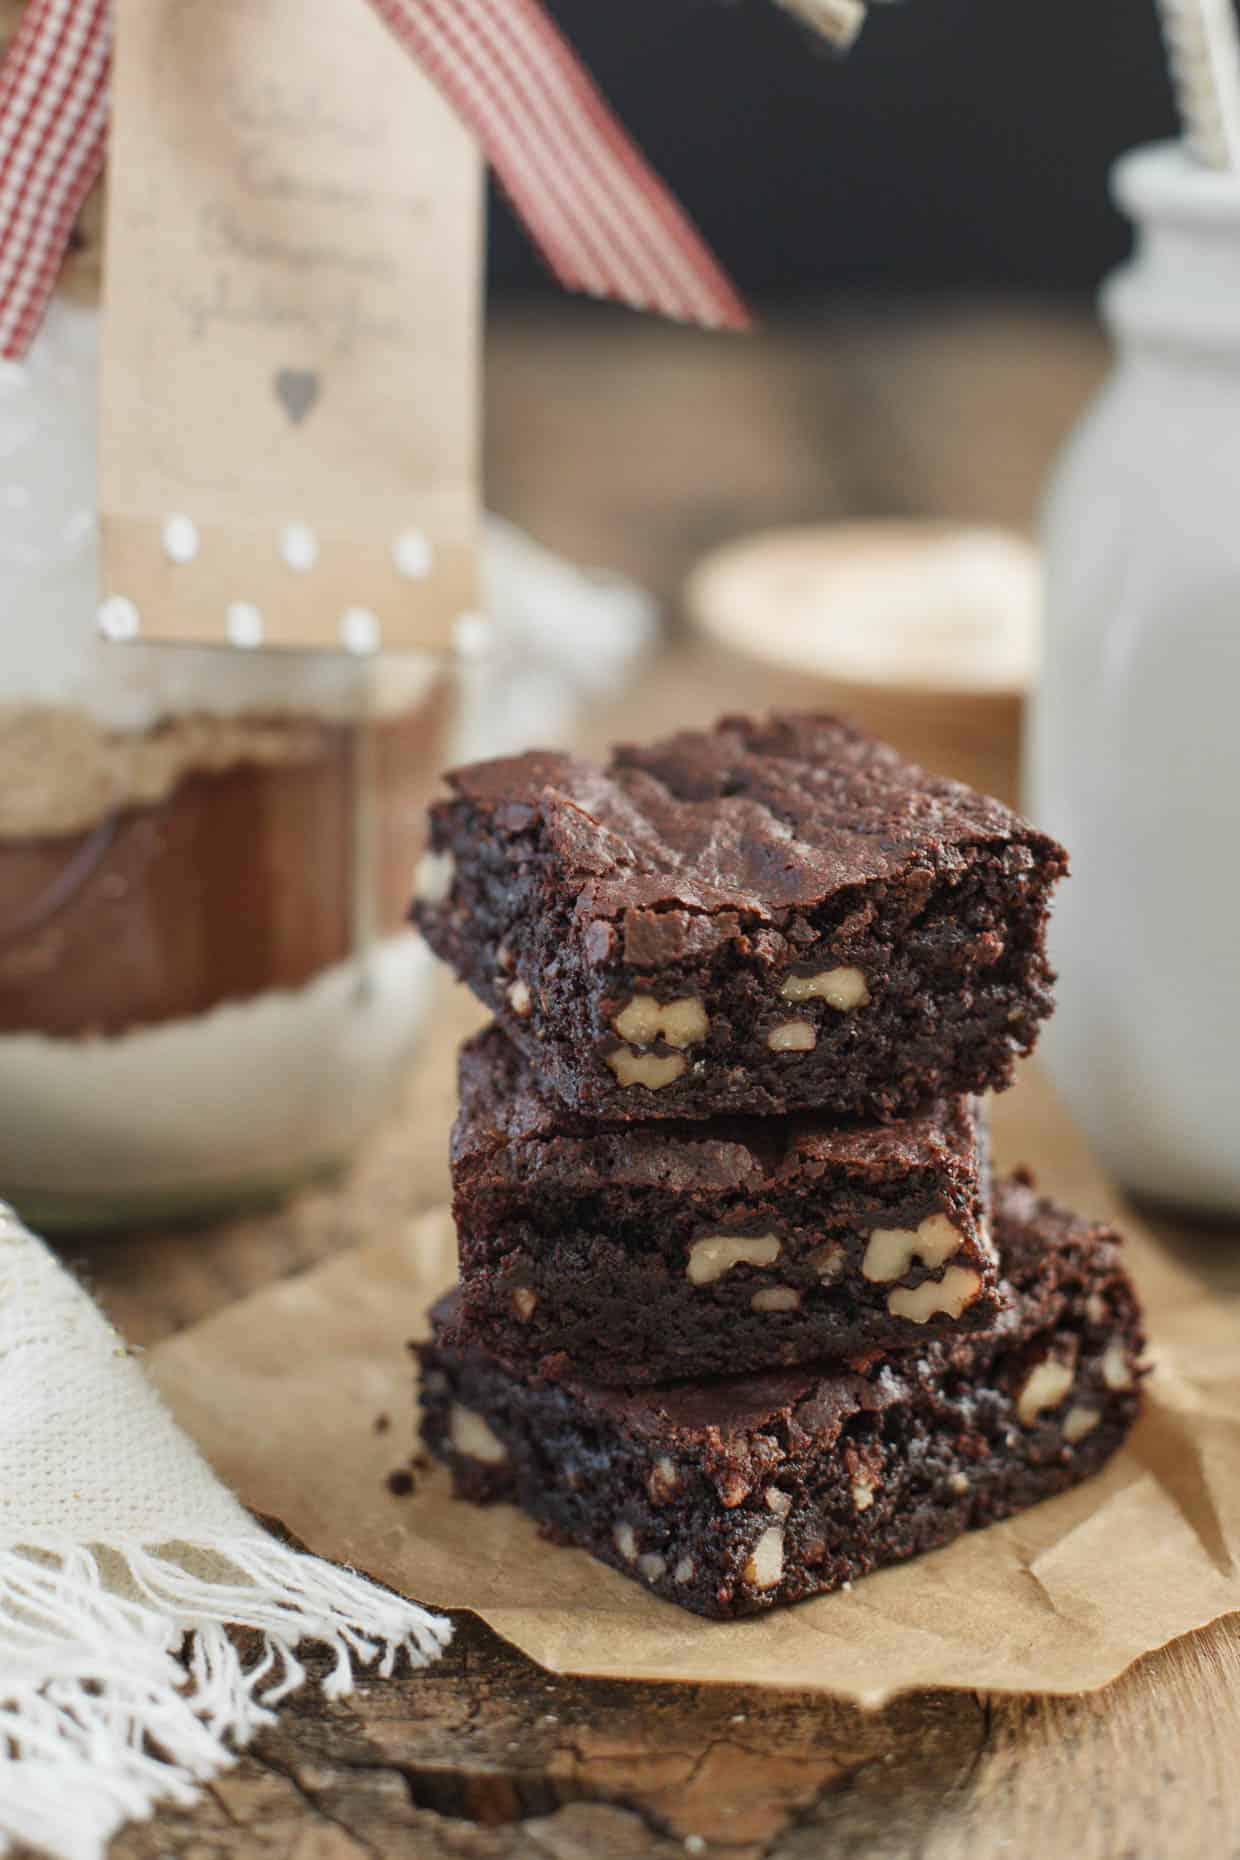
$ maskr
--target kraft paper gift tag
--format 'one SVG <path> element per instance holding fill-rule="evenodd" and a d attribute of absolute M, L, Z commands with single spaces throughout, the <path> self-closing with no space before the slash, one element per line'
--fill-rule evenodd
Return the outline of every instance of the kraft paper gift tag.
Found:
<path fill-rule="evenodd" d="M 553 1547 L 511 1506 L 480 1510 L 452 1499 L 444 1469 L 418 1470 L 412 1497 L 393 1495 L 386 1476 L 412 1448 L 412 1370 L 404 1341 L 425 1332 L 425 1307 L 455 1274 L 454 1238 L 446 1212 L 401 1226 L 386 1208 L 373 1241 L 302 1277 L 269 1289 L 152 1352 L 152 1374 L 180 1420 L 252 1508 L 276 1515 L 314 1551 L 362 1569 L 429 1605 L 470 1609 L 548 1669 L 573 1674 L 805 1688 L 872 1705 L 917 1687 L 1068 1693 L 1104 1686 L 1141 1655 L 1240 1607 L 1240 1373 L 1235 1352 L 1236 1312 L 1171 1263 L 1104 1178 L 1045 1081 L 1033 1070 L 995 1106 L 1000 1165 L 1031 1164 L 1044 1190 L 1093 1216 L 1117 1219 L 1129 1239 L 1129 1262 L 1147 1303 L 1155 1367 L 1148 1384 L 1146 1414 L 1128 1445 L 1095 1480 L 933 1554 L 871 1576 L 847 1592 L 732 1624 L 694 1618 L 576 1550 Z M 380 1412 L 391 1418 L 390 1431 L 373 1431 Z"/>
<path fill-rule="evenodd" d="M 443 646 L 474 599 L 481 163 L 468 132 L 367 5 L 347 0 L 118 0 L 109 178 L 100 462 L 105 631 L 114 637 L 241 646 L 384 648 Z"/>

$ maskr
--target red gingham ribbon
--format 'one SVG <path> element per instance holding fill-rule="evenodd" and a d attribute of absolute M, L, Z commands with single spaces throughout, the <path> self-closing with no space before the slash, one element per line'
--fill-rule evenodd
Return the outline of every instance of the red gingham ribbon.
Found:
<path fill-rule="evenodd" d="M 477 136 L 520 216 L 557 278 L 567 287 L 711 327 L 744 330 L 750 321 L 744 305 L 691 223 L 635 147 L 558 29 L 536 0 L 370 0 L 376 10 Z"/>
<path fill-rule="evenodd" d="M 744 305 L 685 215 L 634 146 L 538 0 L 370 0 L 378 13 L 474 132 L 551 270 L 565 286 L 711 327 L 743 330 L 750 322 Z M 0 71 L 0 356 L 20 359 L 40 325 L 79 211 L 104 161 L 112 0 L 30 0 Z"/>
<path fill-rule="evenodd" d="M 110 50 L 110 0 L 30 0 L 0 70 L 0 356 L 20 359 L 40 326 L 78 213 L 104 161 L 107 118 L 107 85 Z"/>

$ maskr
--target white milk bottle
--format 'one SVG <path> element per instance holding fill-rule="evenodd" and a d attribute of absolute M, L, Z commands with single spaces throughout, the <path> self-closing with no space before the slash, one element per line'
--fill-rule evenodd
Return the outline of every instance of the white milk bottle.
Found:
<path fill-rule="evenodd" d="M 1054 910 L 1051 956 L 1059 971 L 1058 1011 L 1044 1038 L 1050 1069 L 1104 1162 L 1127 1188 L 1170 1204 L 1221 1215 L 1240 1209 L 1240 175 L 1198 167 L 1180 148 L 1168 145 L 1136 151 L 1116 169 L 1116 194 L 1139 228 L 1135 257 L 1105 287 L 1102 307 L 1118 348 L 1113 372 L 1068 447 L 1053 483 L 1045 516 L 1047 576 L 1045 660 L 1027 743 L 1027 805 L 1033 818 L 1067 845 L 1074 870 Z"/>

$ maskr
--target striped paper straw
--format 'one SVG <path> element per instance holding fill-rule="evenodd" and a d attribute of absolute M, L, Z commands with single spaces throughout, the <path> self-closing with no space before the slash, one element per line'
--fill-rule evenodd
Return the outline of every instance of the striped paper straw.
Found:
<path fill-rule="evenodd" d="M 856 40 L 865 22 L 867 10 L 865 0 L 779 0 L 779 4 L 809 25 L 839 51 L 847 51 Z"/>
<path fill-rule="evenodd" d="M 1158 0 L 1164 36 L 1187 146 L 1201 163 L 1218 170 L 1240 169 L 1240 34 L 1233 0 Z"/>

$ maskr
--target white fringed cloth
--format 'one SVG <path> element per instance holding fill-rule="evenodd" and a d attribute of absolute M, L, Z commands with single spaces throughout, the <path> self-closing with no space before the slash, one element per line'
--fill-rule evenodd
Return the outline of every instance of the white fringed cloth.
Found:
<path fill-rule="evenodd" d="M 326 1688 L 331 1697 L 349 1693 L 359 1666 L 390 1675 L 401 1662 L 416 1668 L 436 1657 L 450 1639 L 450 1624 L 348 1570 L 286 1547 L 263 1531 L 225 1488 L 165 1410 L 125 1345 L 50 1252 L 0 1205 L 0 1853 L 19 1840 L 65 1860 L 101 1860 L 110 1836 L 131 1819 L 148 1817 L 159 1802 L 191 1804 L 200 1784 L 226 1766 L 305 1677 L 297 1649 L 317 1643 L 333 1657 Z M 244 1658 L 232 1629 L 253 1630 L 259 1651 Z"/>

